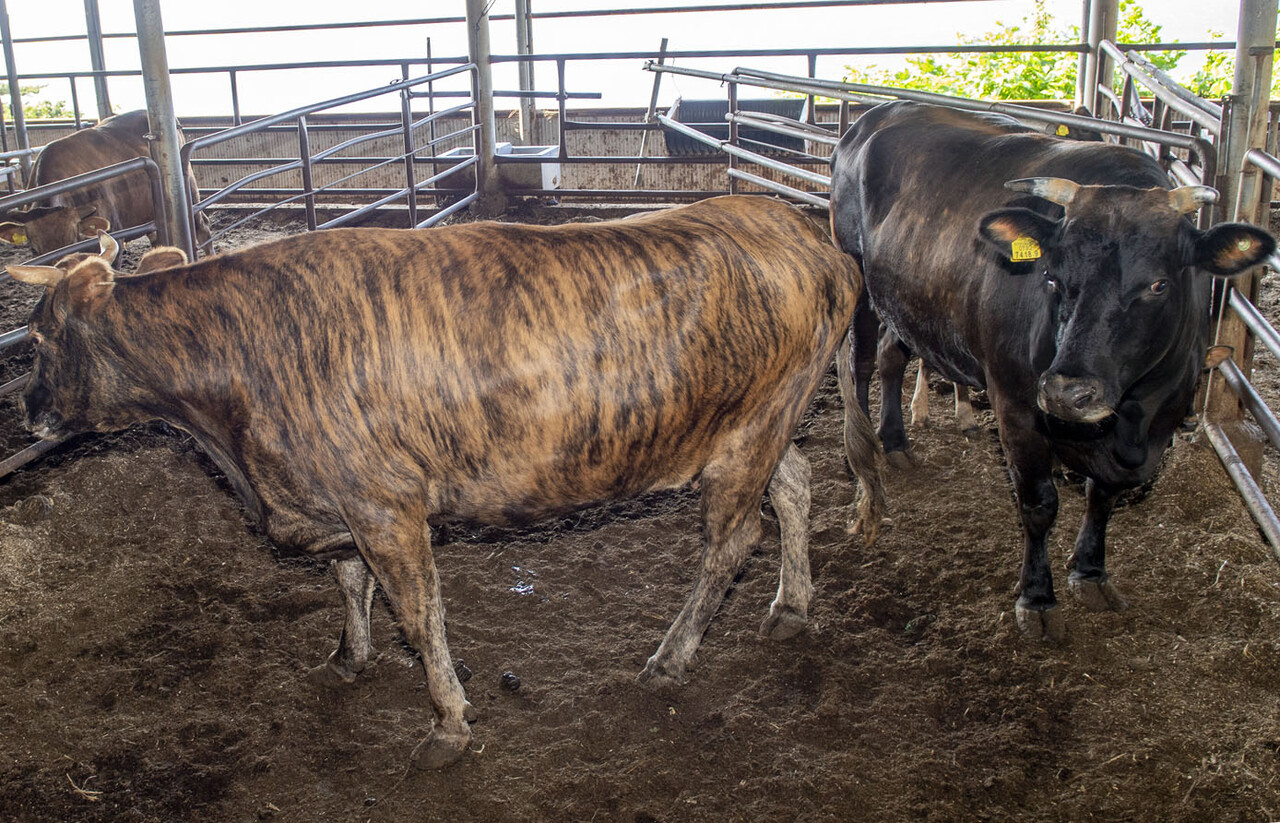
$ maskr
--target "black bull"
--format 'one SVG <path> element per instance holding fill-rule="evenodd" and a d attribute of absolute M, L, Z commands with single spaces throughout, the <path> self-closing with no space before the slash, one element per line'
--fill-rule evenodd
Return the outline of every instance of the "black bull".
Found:
<path fill-rule="evenodd" d="M 870 300 L 860 303 L 853 329 L 856 393 L 865 412 L 879 317 L 928 367 L 955 382 L 986 389 L 997 421 L 1021 516 L 1025 544 L 1016 614 L 1027 634 L 1060 640 L 1064 630 L 1045 547 L 1059 504 L 1051 471 L 1055 459 L 1087 477 L 1087 508 L 1070 563 L 1072 588 L 1091 609 L 1117 609 L 1126 605 L 1105 571 L 1105 530 L 1117 494 L 1148 479 L 1176 429 L 1188 413 L 1207 346 L 1211 276 L 1237 273 L 1264 260 L 1276 247 L 1270 235 L 1245 224 L 1223 224 L 1200 233 L 1186 217 L 1217 196 L 1211 188 L 1189 186 L 1174 190 L 1157 162 L 1141 152 L 1116 145 L 1062 141 L 1031 132 L 1010 119 L 909 102 L 891 102 L 873 108 L 844 135 L 832 160 L 832 229 L 837 244 L 861 264 Z M 882 373 L 882 437 L 886 450 L 906 450 L 901 411 L 902 372 Z"/>
<path fill-rule="evenodd" d="M 143 259 L 138 276 L 116 276 L 109 236 L 102 256 L 74 255 L 56 267 L 10 266 L 14 278 L 48 287 L 30 322 L 37 360 L 24 399 L 29 425 L 44 438 L 159 418 L 193 434 L 275 542 L 333 558 L 347 614 L 337 650 L 317 672 L 323 680 L 349 683 L 370 659 L 369 614 L 375 579 L 383 586 L 409 641 L 421 655 L 438 721 L 420 762 L 437 767 L 460 757 L 470 739 L 469 708 L 448 653 L 440 584 L 431 554 L 428 523 L 450 518 L 509 524 L 700 480 L 705 555 L 694 590 L 640 677 L 658 682 L 681 679 L 718 604 L 761 532 L 759 505 L 767 486 L 782 529 L 783 556 L 778 594 L 760 631 L 780 640 L 802 629 L 812 589 L 807 556 L 809 465 L 790 439 L 846 332 L 861 285 L 858 269 L 798 210 L 763 197 L 728 197 L 618 223 L 545 227 L 481 223 L 430 230 L 343 229 L 298 236 L 186 266 L 177 250 L 156 250 Z M 873 537 L 883 504 L 870 422 L 846 409 L 846 431 L 865 490 L 860 522 Z"/>

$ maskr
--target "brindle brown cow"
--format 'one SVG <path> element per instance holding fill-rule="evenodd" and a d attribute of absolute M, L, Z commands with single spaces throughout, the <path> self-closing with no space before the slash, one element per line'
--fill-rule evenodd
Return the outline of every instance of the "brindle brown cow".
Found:
<path fill-rule="evenodd" d="M 0 223 L 0 240 L 15 245 L 28 245 L 35 255 L 42 255 L 94 236 L 98 231 L 127 228 L 147 223 L 155 218 L 150 182 L 145 172 L 137 171 L 96 185 L 53 196 L 32 208 L 7 212 Z M 151 157 L 146 136 L 149 130 L 147 111 L 139 110 L 110 117 L 95 126 L 52 141 L 41 150 L 32 169 L 31 187 L 43 186 L 139 157 Z M 211 235 L 207 218 L 202 214 L 197 216 L 196 238 L 198 243 L 206 243 Z M 194 197 L 199 189 L 189 165 L 185 170 L 188 188 Z M 154 246 L 156 237 L 154 231 L 150 236 Z"/>
<path fill-rule="evenodd" d="M 807 556 L 808 464 L 790 438 L 847 330 L 861 285 L 860 271 L 797 209 L 763 197 L 726 197 L 622 222 L 548 227 L 482 223 L 427 230 L 341 229 L 293 237 L 239 252 L 128 278 L 112 272 L 109 251 L 72 267 L 10 267 L 16 279 L 48 287 L 30 322 L 37 358 L 24 398 L 29 426 L 42 437 L 111 430 L 156 417 L 191 433 L 225 473 L 251 513 L 275 542 L 333 558 L 346 611 L 342 635 L 323 672 L 336 681 L 351 681 L 371 656 L 368 619 L 375 578 L 383 587 L 410 642 L 421 655 L 438 721 L 420 762 L 437 767 L 459 758 L 470 738 L 470 709 L 451 663 L 427 524 L 451 518 L 510 525 L 700 479 L 704 541 L 702 568 L 691 596 L 640 675 L 642 681 L 680 681 L 730 583 L 761 534 L 759 506 L 767 486 L 781 525 L 783 554 L 778 594 L 760 631 L 780 640 L 801 630 L 812 590 Z M 873 538 L 883 504 L 870 423 L 850 399 L 845 431 L 864 490 L 857 526 Z"/>

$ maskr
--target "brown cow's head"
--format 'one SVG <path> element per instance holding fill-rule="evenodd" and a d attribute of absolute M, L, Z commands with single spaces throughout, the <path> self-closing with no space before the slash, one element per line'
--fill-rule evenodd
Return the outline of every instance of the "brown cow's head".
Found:
<path fill-rule="evenodd" d="M 1185 218 L 1218 196 L 1209 187 L 1191 186 L 1174 189 L 1081 185 L 1055 177 L 1010 181 L 1007 188 L 1032 194 L 1063 206 L 1066 214 L 1059 221 L 1025 208 L 1007 208 L 989 213 L 980 220 L 980 235 L 1023 272 L 1035 271 L 1041 280 L 1052 336 L 1052 360 L 1040 376 L 1037 401 L 1042 410 L 1059 419 L 1090 424 L 1111 416 L 1126 393 L 1170 353 L 1190 349 L 1207 319 L 1207 280 L 1198 271 L 1227 277 L 1263 262 L 1276 248 L 1275 240 L 1261 229 L 1242 223 L 1223 223 L 1201 233 Z"/>
<path fill-rule="evenodd" d="M 109 376 L 113 372 L 98 336 L 98 318 L 111 299 L 116 280 L 125 276 L 111 268 L 120 248 L 108 234 L 100 232 L 100 254 L 71 254 L 54 266 L 8 266 L 8 272 L 16 281 L 46 287 L 46 292 L 33 311 L 28 330 L 35 354 L 32 375 L 22 397 L 29 429 L 41 438 L 57 440 L 80 431 L 113 431 L 133 421 L 113 411 L 127 407 L 127 398 L 118 396 L 122 390 Z M 184 261 L 186 256 L 176 249 L 161 248 L 145 255 L 138 269 L 138 274 Z"/>
<path fill-rule="evenodd" d="M 96 207 L 42 206 L 28 210 L 12 212 L 5 216 L 8 222 L 0 222 L 0 241 L 15 245 L 28 245 L 36 255 L 48 253 L 84 239 L 95 237 L 99 231 L 107 231 L 111 227 L 108 219 L 95 215 Z"/>

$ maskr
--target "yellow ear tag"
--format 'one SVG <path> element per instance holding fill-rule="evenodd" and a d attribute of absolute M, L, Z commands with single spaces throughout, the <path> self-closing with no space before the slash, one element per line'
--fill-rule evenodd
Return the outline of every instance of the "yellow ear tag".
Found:
<path fill-rule="evenodd" d="M 1011 246 L 1012 253 L 1011 260 L 1016 261 L 1026 261 L 1038 259 L 1042 256 L 1042 251 L 1037 241 L 1030 237 L 1024 235 L 1019 237 L 1012 241 Z"/>
<path fill-rule="evenodd" d="M 12 241 L 14 245 L 25 245 L 28 241 L 28 237 L 24 234 L 20 233 L 16 233 L 12 236 L 13 240 Z"/>
<path fill-rule="evenodd" d="M 1250 250 L 1253 244 L 1251 239 L 1247 238 L 1242 238 L 1237 241 L 1237 249 L 1242 252 L 1246 252 Z"/>
<path fill-rule="evenodd" d="M 1059 136 L 1065 137 L 1069 135 L 1069 129 L 1067 125 L 1063 124 L 1058 126 L 1056 133 Z"/>

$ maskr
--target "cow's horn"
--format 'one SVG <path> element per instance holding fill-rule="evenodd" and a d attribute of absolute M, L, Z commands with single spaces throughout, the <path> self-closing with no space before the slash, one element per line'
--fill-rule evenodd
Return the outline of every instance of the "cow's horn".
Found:
<path fill-rule="evenodd" d="M 100 244 L 100 251 L 99 256 L 109 265 L 113 263 L 118 255 L 119 251 L 119 244 L 106 231 L 98 230 L 98 237 Z"/>
<path fill-rule="evenodd" d="M 15 265 L 9 265 L 6 270 L 13 279 L 20 282 L 33 285 L 56 286 L 67 274 L 64 270 L 51 266 Z"/>
<path fill-rule="evenodd" d="M 1188 185 L 1171 190 L 1169 194 L 1171 204 L 1178 213 L 1185 215 L 1194 213 L 1203 206 L 1216 203 L 1219 196 L 1217 190 L 1211 187 L 1200 185 Z"/>
<path fill-rule="evenodd" d="M 1026 178 L 1009 181 L 1004 184 L 1006 188 L 1015 191 L 1025 192 L 1067 207 L 1073 200 L 1079 190 L 1080 186 L 1072 181 L 1060 178 L 1039 177 L 1037 178 Z"/>

